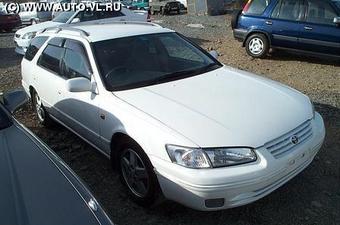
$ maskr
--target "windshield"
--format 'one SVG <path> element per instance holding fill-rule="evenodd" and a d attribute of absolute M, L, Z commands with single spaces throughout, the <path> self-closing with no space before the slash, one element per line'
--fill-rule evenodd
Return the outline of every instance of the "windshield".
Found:
<path fill-rule="evenodd" d="M 337 1 L 333 1 L 333 2 L 337 7 L 340 11 L 340 0 L 335 0 Z"/>
<path fill-rule="evenodd" d="M 174 32 L 168 33 L 142 35 L 101 41 L 93 43 L 96 59 L 102 76 L 107 89 L 111 91 L 123 90 L 157 84 L 200 74 L 216 69 L 223 66 L 203 50 L 195 46 Z"/>
<path fill-rule="evenodd" d="M 54 22 L 65 23 L 73 16 L 75 12 L 73 11 L 66 11 L 68 12 L 64 11 L 66 12 L 62 12 L 52 20 Z"/>

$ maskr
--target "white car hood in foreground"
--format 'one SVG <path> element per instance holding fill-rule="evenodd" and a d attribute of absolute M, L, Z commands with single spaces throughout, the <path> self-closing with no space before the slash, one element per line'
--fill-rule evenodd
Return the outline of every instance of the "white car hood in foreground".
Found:
<path fill-rule="evenodd" d="M 51 21 L 47 21 L 45 22 L 44 22 L 28 26 L 18 30 L 16 33 L 22 35 L 29 32 L 36 32 L 44 29 L 47 28 L 58 26 L 64 23 L 55 22 Z"/>
<path fill-rule="evenodd" d="M 312 109 L 308 97 L 292 89 L 270 80 L 226 67 L 204 74 L 184 79 L 152 86 L 113 93 L 123 100 L 136 107 L 183 135 L 199 146 L 203 147 L 232 146 L 238 146 L 259 147 L 293 129 L 305 121 L 312 117 Z"/>

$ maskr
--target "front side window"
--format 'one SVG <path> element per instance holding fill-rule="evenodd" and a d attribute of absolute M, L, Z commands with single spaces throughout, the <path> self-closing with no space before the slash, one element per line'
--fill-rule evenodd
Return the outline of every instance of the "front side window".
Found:
<path fill-rule="evenodd" d="M 61 74 L 60 67 L 60 63 L 64 53 L 64 49 L 62 47 L 49 44 L 48 44 L 42 53 L 38 61 L 38 65 L 39 65 L 55 73 L 60 75 Z"/>
<path fill-rule="evenodd" d="M 65 54 L 63 60 L 63 75 L 68 79 L 70 79 L 78 77 L 84 77 L 90 79 L 90 75 L 91 71 L 90 66 L 85 49 L 82 44 L 76 41 L 71 40 L 67 40 L 65 43 Z"/>
<path fill-rule="evenodd" d="M 301 8 L 301 3 L 300 1 L 292 0 L 282 0 L 278 2 L 274 9 L 272 14 L 272 18 L 275 18 L 287 20 L 291 20 L 295 21 L 299 20 L 302 7 Z"/>
<path fill-rule="evenodd" d="M 249 0 L 244 9 L 243 8 L 243 13 L 246 15 L 261 15 L 269 5 L 271 1 L 272 0 Z"/>
<path fill-rule="evenodd" d="M 221 64 L 214 59 L 208 54 L 192 44 L 188 41 L 177 34 L 173 32 L 169 33 L 141 35 L 101 41 L 93 43 L 93 47 L 96 59 L 99 66 L 100 72 L 107 89 L 113 91 L 123 90 L 151 85 L 179 79 L 204 73 L 221 67 Z"/>
<path fill-rule="evenodd" d="M 323 24 L 327 24 L 334 25 L 333 21 L 336 16 L 337 18 L 337 15 L 334 10 L 328 2 L 324 1 L 312 0 L 308 0 L 307 2 L 308 6 L 307 11 L 307 16 L 306 20 L 307 22 Z"/>
<path fill-rule="evenodd" d="M 35 37 L 31 42 L 25 54 L 24 58 L 30 61 L 32 60 L 38 51 L 41 47 L 46 41 L 49 38 L 45 36 L 38 36 L 40 37 Z"/>

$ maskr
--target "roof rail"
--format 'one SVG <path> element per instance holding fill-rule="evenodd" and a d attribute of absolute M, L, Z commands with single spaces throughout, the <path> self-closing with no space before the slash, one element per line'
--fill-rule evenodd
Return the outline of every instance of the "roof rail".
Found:
<path fill-rule="evenodd" d="M 124 24 L 141 25 L 152 26 L 159 27 L 163 27 L 158 24 L 150 22 L 136 21 L 92 21 L 94 22 L 89 22 L 83 25 L 96 25 L 105 24 L 103 25 L 110 24 Z"/>
<path fill-rule="evenodd" d="M 40 32 L 43 33 L 50 30 L 55 30 L 55 33 L 59 33 L 59 32 L 64 30 L 69 31 L 73 31 L 78 32 L 82 35 L 86 36 L 87 38 L 89 35 L 89 33 L 81 29 L 73 27 L 69 27 L 66 26 L 62 27 L 56 27 L 46 28 Z"/>

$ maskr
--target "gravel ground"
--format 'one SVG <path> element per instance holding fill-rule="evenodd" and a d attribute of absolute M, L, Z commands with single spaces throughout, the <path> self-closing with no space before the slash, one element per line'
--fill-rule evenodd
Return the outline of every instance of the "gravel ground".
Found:
<path fill-rule="evenodd" d="M 317 110 L 321 113 L 325 121 L 327 133 L 325 142 L 320 152 L 313 163 L 303 172 L 279 189 L 268 196 L 252 204 L 237 208 L 215 212 L 198 212 L 169 201 L 164 202 L 150 209 L 144 209 L 136 205 L 128 199 L 116 172 L 112 171 L 108 160 L 73 134 L 60 126 L 51 129 L 47 129 L 37 124 L 35 116 L 30 105 L 17 112 L 17 118 L 50 146 L 88 185 L 114 222 L 118 224 L 204 224 L 208 225 L 231 224 L 340 224 L 340 79 L 339 63 L 330 59 L 322 59 L 282 52 L 274 52 L 271 57 L 263 60 L 254 60 L 247 56 L 240 43 L 234 40 L 229 26 L 230 16 L 200 17 L 181 15 L 179 16 L 154 16 L 154 20 L 191 38 L 203 47 L 209 50 L 214 49 L 220 53 L 220 61 L 228 65 L 256 73 L 291 86 L 310 96 L 314 102 Z M 20 86 L 20 57 L 14 55 L 13 34 L 0 33 L 0 91 L 5 91 Z M 204 28 L 189 28 L 186 24 L 202 24 Z"/>

